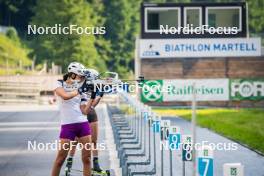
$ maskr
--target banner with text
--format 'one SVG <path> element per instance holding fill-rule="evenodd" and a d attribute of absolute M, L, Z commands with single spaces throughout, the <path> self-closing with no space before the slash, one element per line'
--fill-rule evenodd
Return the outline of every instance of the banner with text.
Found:
<path fill-rule="evenodd" d="M 264 100 L 264 79 L 230 79 L 230 100 Z"/>
<path fill-rule="evenodd" d="M 229 79 L 188 79 L 186 80 L 153 80 L 145 81 L 141 93 L 141 100 L 144 102 L 152 101 L 156 102 L 173 101 L 191 101 L 193 98 L 193 93 L 195 90 L 197 101 L 225 101 L 229 100 L 229 91 L 228 87 Z M 195 85 L 195 88 L 192 86 Z"/>
<path fill-rule="evenodd" d="M 165 58 L 186 57 L 233 57 L 256 56 L 261 56 L 261 38 L 220 38 L 218 39 L 140 39 L 140 58 Z"/>
<path fill-rule="evenodd" d="M 196 101 L 218 101 L 241 100 L 264 100 L 264 78 L 262 79 L 191 79 L 163 80 L 148 80 L 144 82 L 141 92 L 141 100 L 144 102 L 161 102 L 184 101 L 192 101 L 194 91 L 196 94 Z"/>

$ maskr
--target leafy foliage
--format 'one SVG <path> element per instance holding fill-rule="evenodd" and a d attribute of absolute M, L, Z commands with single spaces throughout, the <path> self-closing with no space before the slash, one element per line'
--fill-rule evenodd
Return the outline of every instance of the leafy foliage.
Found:
<path fill-rule="evenodd" d="M 89 67 L 96 67 L 100 69 L 104 69 L 104 65 L 97 65 L 99 59 L 97 51 L 95 47 L 95 37 L 92 35 L 77 35 L 79 34 L 66 35 L 60 34 L 56 35 L 50 34 L 45 35 L 37 35 L 34 39 L 35 52 L 39 56 L 37 61 L 41 61 L 46 58 L 49 61 L 53 61 L 57 64 L 62 65 L 65 69 L 69 62 L 78 61 Z M 63 26 L 69 26 L 73 24 L 83 27 L 90 26 L 94 26 L 94 22 L 91 18 L 92 10 L 86 1 L 82 0 L 78 1 L 65 1 L 61 0 L 55 1 L 51 0 L 43 1 L 39 0 L 36 5 L 34 9 L 35 14 L 32 19 L 32 25 L 43 26 L 43 27 L 52 26 L 56 24 L 60 24 Z"/>
<path fill-rule="evenodd" d="M 264 35 L 264 2 L 263 0 L 247 0 L 247 1 L 249 8 L 249 27 L 251 32 L 258 33 L 262 33 Z"/>
<path fill-rule="evenodd" d="M 54 61 L 57 64 L 61 65 L 65 68 L 68 63 L 72 61 L 76 61 L 83 62 L 86 66 L 98 68 L 101 72 L 102 70 L 118 71 L 124 78 L 130 76 L 134 67 L 134 56 L 135 38 L 139 36 L 140 22 L 140 4 L 144 2 L 201 2 L 204 0 L 105 0 L 55 0 L 22 0 L 18 1 L 6 0 L 0 0 L 0 25 L 13 26 L 18 30 L 21 37 L 28 40 L 29 46 L 35 50 L 30 56 L 37 55 L 37 64 L 47 60 L 49 64 Z M 107 34 L 103 35 L 88 36 L 70 35 L 46 35 L 30 36 L 26 34 L 28 24 L 35 24 L 39 26 L 52 26 L 57 23 L 66 26 L 73 24 L 77 24 L 80 26 L 105 26 Z M 249 26 L 250 32 L 264 37 L 264 0 L 247 0 L 249 11 Z M 230 2 L 235 0 L 207 0 L 207 2 Z"/>
<path fill-rule="evenodd" d="M 12 29 L 13 32 L 8 32 L 8 33 L 10 36 L 9 37 L 5 35 L 1 34 L 0 35 L 0 67 L 6 67 L 7 62 L 10 69 L 11 68 L 15 68 L 19 66 L 19 65 L 23 66 L 27 66 L 31 65 L 31 62 L 29 58 L 28 57 L 29 50 L 26 48 L 24 48 L 18 39 L 17 35 L 16 35 Z"/>

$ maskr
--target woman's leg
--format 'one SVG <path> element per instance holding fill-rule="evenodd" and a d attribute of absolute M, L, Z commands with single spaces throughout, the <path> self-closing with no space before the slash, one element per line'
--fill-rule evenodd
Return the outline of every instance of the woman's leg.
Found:
<path fill-rule="evenodd" d="M 72 146 L 70 152 L 69 150 L 69 155 L 67 159 L 66 166 L 68 170 L 69 168 L 69 171 L 72 167 L 73 162 L 73 158 L 75 154 L 77 145 L 78 143 L 78 139 L 76 136 L 75 141 L 71 141 Z"/>
<path fill-rule="evenodd" d="M 90 123 L 90 124 L 92 131 L 92 140 L 93 146 L 92 150 L 93 156 L 93 169 L 98 172 L 100 172 L 103 170 L 100 167 L 99 163 L 98 154 L 97 142 L 98 136 L 98 121 L 97 121 Z"/>
<path fill-rule="evenodd" d="M 52 172 L 52 176 L 59 176 L 61 168 L 67 156 L 70 146 L 70 140 L 68 139 L 60 139 L 60 146 L 58 150 L 57 156 L 53 165 Z"/>
<path fill-rule="evenodd" d="M 98 132 L 98 121 L 94 122 L 90 123 L 90 124 L 92 131 L 92 137 L 93 149 L 92 154 L 93 152 L 93 157 L 98 157 L 98 152 L 97 148 L 96 144 L 97 146 Z"/>
<path fill-rule="evenodd" d="M 76 137 L 74 142 L 72 142 L 72 147 L 70 151 L 69 150 L 69 155 L 70 157 L 74 157 L 76 150 L 76 149 L 78 142 L 78 137 L 77 139 Z"/>
<path fill-rule="evenodd" d="M 98 171 L 96 172 L 100 172 L 103 170 L 100 167 L 98 157 L 98 150 L 97 145 L 98 133 L 99 129 L 98 128 L 98 118 L 95 110 L 93 109 L 92 109 L 89 114 L 88 116 L 88 120 L 89 120 L 92 133 L 92 140 L 93 146 L 92 150 L 93 148 L 92 154 L 93 152 L 93 170 Z"/>
<path fill-rule="evenodd" d="M 78 142 L 82 144 L 83 148 L 82 149 L 82 153 L 83 169 L 83 176 L 91 176 L 91 150 L 92 146 L 91 141 L 92 143 L 91 139 L 91 135 L 86 136 L 80 137 Z"/>

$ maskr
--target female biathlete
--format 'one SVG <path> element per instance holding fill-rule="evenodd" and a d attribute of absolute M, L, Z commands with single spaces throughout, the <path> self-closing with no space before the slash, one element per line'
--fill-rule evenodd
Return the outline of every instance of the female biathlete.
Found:
<path fill-rule="evenodd" d="M 78 138 L 78 142 L 82 144 L 82 152 L 83 172 L 83 176 L 90 176 L 91 174 L 91 129 L 86 117 L 90 110 L 94 100 L 96 96 L 96 92 L 92 91 L 89 101 L 85 92 L 92 89 L 91 86 L 84 83 L 83 65 L 76 62 L 72 62 L 68 67 L 68 73 L 64 76 L 62 81 L 58 81 L 55 91 L 56 95 L 58 95 L 60 102 L 61 129 L 60 134 L 60 143 L 57 156 L 52 169 L 52 176 L 59 176 L 60 171 L 63 164 L 67 156 L 71 146 L 71 141 L 74 141 L 77 136 Z"/>
<path fill-rule="evenodd" d="M 89 112 L 87 116 L 88 123 L 90 124 L 92 132 L 92 140 L 93 146 L 92 150 L 93 158 L 93 171 L 100 173 L 103 171 L 100 167 L 98 157 L 97 139 L 98 137 L 98 118 L 95 109 L 96 106 L 100 101 L 104 94 L 103 92 L 97 92 L 97 96 L 96 98 L 93 102 Z M 76 147 L 73 147 L 71 151 L 69 152 L 69 156 L 67 160 L 66 169 L 70 170 L 72 166 L 73 160 L 74 155 L 76 150 Z M 95 78 L 99 76 L 99 74 L 96 70 L 92 69 L 88 69 L 88 70 L 91 74 L 91 77 Z M 74 146 L 76 146 L 75 144 Z M 77 141 L 76 142 L 77 144 Z"/>

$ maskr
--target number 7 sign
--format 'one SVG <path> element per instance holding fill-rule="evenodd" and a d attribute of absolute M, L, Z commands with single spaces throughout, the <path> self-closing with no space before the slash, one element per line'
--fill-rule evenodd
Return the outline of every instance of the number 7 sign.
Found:
<path fill-rule="evenodd" d="M 199 176 L 213 176 L 213 159 L 211 158 L 198 158 L 198 168 Z"/>
<path fill-rule="evenodd" d="M 209 146 L 201 146 L 203 147 L 199 150 L 198 157 L 198 175 L 201 176 L 213 176 L 213 151 L 211 147 Z"/>

